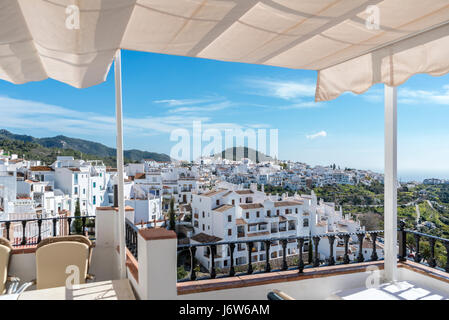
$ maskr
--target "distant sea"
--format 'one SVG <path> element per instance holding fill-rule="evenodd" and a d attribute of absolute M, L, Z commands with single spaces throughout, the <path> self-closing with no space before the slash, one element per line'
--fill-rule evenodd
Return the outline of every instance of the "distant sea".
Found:
<path fill-rule="evenodd" d="M 437 171 L 420 171 L 416 170 L 410 171 L 402 171 L 398 170 L 398 179 L 400 182 L 404 182 L 415 181 L 421 182 L 425 179 L 431 178 L 444 179 L 449 179 L 449 171 L 443 171 L 445 172 Z"/>

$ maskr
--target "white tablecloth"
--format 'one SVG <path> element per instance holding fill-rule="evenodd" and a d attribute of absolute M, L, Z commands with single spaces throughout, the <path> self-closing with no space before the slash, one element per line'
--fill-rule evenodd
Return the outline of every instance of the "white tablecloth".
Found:
<path fill-rule="evenodd" d="M 1 296 L 8 300 L 135 300 L 135 297 L 128 279 L 123 279 L 121 280 L 112 280 L 97 282 L 85 283 L 71 289 L 64 287 L 59 287 L 46 289 L 27 291 L 24 292 L 19 295 L 11 295 Z"/>

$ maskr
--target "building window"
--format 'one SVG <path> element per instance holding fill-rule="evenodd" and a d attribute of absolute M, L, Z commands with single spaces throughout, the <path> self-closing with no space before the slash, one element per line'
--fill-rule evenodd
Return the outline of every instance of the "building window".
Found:
<path fill-rule="evenodd" d="M 228 215 L 228 222 L 232 222 L 232 216 L 230 215 Z"/>
<path fill-rule="evenodd" d="M 279 208 L 277 211 L 276 209 L 276 213 L 278 217 L 280 213 L 280 212 Z"/>
<path fill-rule="evenodd" d="M 232 236 L 232 229 L 228 229 L 228 236 Z"/>
<path fill-rule="evenodd" d="M 93 203 L 95 206 L 96 202 L 96 196 L 93 196 Z"/>
<path fill-rule="evenodd" d="M 84 191 L 86 191 L 84 187 L 83 189 L 83 193 L 85 196 L 86 192 Z"/>
<path fill-rule="evenodd" d="M 260 214 L 258 210 L 256 213 L 256 217 L 259 218 L 260 216 Z"/>
<path fill-rule="evenodd" d="M 202 217 L 205 218 L 205 212 L 203 210 L 202 215 Z"/>
<path fill-rule="evenodd" d="M 94 188 L 98 185 L 96 184 L 98 183 L 94 182 Z"/>
<path fill-rule="evenodd" d="M 298 208 L 295 208 L 295 213 L 298 213 Z"/>
<path fill-rule="evenodd" d="M 246 219 L 249 219 L 249 212 L 246 212 Z"/>
<path fill-rule="evenodd" d="M 304 219 L 303 223 L 303 227 L 308 227 L 309 226 L 309 222 L 308 219 Z"/>
<path fill-rule="evenodd" d="M 76 186 L 74 189 L 74 194 L 78 195 L 76 194 L 78 194 L 78 189 Z"/>
<path fill-rule="evenodd" d="M 203 223 L 202 228 L 202 230 L 205 231 L 205 225 Z"/>
<path fill-rule="evenodd" d="M 271 215 L 271 210 L 267 210 L 267 216 L 270 217 Z"/>
<path fill-rule="evenodd" d="M 217 207 L 220 203 L 220 200 L 218 198 L 216 201 L 216 202 Z"/>
<path fill-rule="evenodd" d="M 235 201 L 236 200 L 232 199 L 232 205 L 235 205 Z"/>

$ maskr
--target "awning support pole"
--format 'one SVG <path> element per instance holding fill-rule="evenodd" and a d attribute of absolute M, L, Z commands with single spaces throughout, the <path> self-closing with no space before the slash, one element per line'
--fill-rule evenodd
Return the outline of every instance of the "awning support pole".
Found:
<path fill-rule="evenodd" d="M 118 200 L 119 217 L 118 222 L 120 268 L 120 278 L 122 279 L 126 278 L 126 269 L 125 234 L 125 219 L 124 196 L 124 166 L 123 143 L 122 102 L 121 57 L 121 50 L 119 49 L 116 54 L 115 59 L 115 82 L 116 104 L 116 121 L 117 139 L 116 143 L 117 149 L 117 156 Z"/>
<path fill-rule="evenodd" d="M 397 88 L 385 85 L 385 152 L 384 189 L 384 229 L 385 235 L 384 258 L 384 269 L 386 281 L 397 281 Z"/>

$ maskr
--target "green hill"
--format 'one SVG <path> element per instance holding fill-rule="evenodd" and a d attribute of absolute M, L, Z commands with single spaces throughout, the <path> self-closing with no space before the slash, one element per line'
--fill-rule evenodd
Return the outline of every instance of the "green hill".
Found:
<path fill-rule="evenodd" d="M 108 147 L 100 143 L 81 139 L 72 138 L 61 135 L 53 137 L 37 138 L 27 135 L 21 135 L 15 134 L 1 128 L 0 133 L 0 147 L 11 153 L 15 153 L 20 156 L 24 155 L 29 159 L 34 159 L 44 161 L 48 164 L 53 162 L 58 155 L 74 156 L 75 158 L 79 158 L 91 160 L 97 159 L 102 160 L 108 165 L 115 166 L 116 149 Z M 124 151 L 125 162 L 134 162 L 149 158 L 158 161 L 170 161 L 170 157 L 164 154 L 133 149 Z"/>
<path fill-rule="evenodd" d="M 265 154 L 250 148 L 246 147 L 233 147 L 222 151 L 222 152 L 214 155 L 215 158 L 221 157 L 221 158 L 230 160 L 235 161 L 241 160 L 243 158 L 248 158 L 253 161 L 259 163 L 257 162 L 268 161 L 273 161 L 274 159 L 270 157 Z"/>

